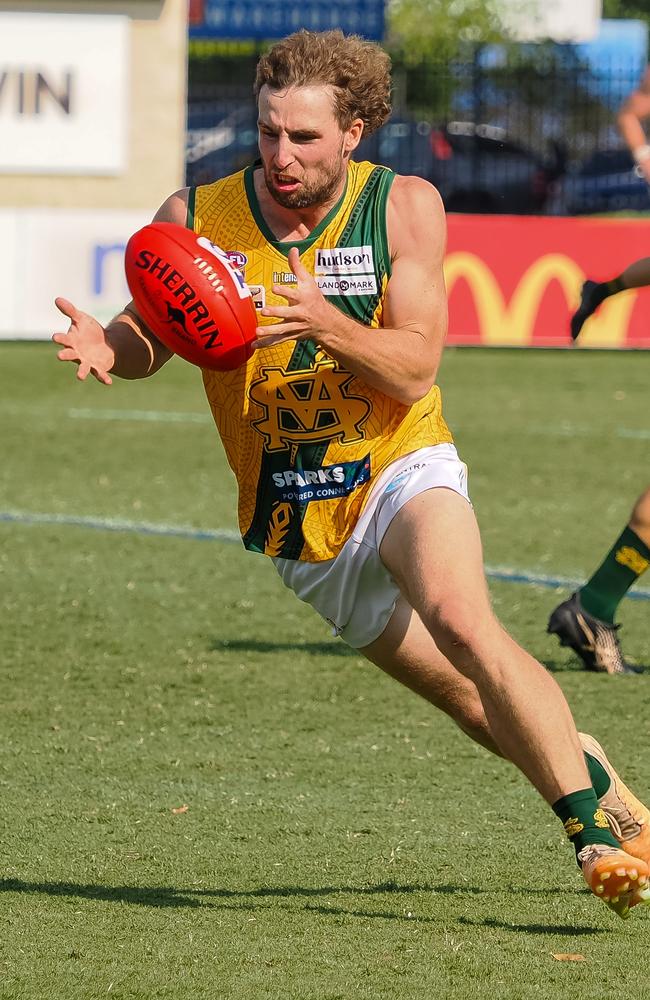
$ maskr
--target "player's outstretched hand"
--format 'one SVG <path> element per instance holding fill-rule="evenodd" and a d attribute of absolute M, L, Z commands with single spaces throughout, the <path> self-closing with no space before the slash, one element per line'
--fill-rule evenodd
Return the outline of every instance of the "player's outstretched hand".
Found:
<path fill-rule="evenodd" d="M 71 320 L 68 332 L 56 332 L 51 339 L 63 347 L 58 353 L 58 358 L 63 361 L 70 361 L 78 365 L 77 378 L 84 381 L 90 373 L 101 383 L 108 385 L 113 384 L 109 372 L 115 361 L 114 352 L 106 340 L 104 329 L 99 322 L 90 315 L 79 310 L 67 299 L 60 297 L 54 300 L 57 308 Z"/>

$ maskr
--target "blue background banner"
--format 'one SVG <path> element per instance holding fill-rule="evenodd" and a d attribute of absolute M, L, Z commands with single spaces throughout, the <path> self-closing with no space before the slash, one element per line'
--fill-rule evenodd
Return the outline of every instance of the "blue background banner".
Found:
<path fill-rule="evenodd" d="M 259 40 L 280 38 L 302 28 L 317 31 L 339 28 L 347 33 L 355 33 L 374 40 L 381 40 L 384 32 L 384 0 L 332 0 L 326 3 L 321 0 L 305 0 L 301 3 L 294 0 L 266 0 L 202 0 L 191 5 L 195 14 L 190 21 L 190 38 L 211 38 Z"/>

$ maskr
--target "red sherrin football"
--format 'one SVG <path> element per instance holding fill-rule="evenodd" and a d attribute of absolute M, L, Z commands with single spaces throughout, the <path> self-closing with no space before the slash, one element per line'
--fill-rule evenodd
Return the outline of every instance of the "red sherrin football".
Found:
<path fill-rule="evenodd" d="M 189 362 L 204 368 L 231 370 L 241 366 L 251 355 L 257 320 L 252 298 L 240 272 L 235 269 L 222 250 L 184 226 L 165 222 L 154 222 L 137 231 L 128 242 L 125 254 L 125 267 L 127 282 L 138 312 L 152 332 L 171 350 Z"/>

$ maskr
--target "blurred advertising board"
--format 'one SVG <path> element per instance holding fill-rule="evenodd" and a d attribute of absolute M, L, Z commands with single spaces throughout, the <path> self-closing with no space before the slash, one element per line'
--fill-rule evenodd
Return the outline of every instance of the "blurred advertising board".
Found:
<path fill-rule="evenodd" d="M 603 281 L 620 273 L 631 261 L 647 255 L 650 244 L 650 221 L 502 216 L 449 215 L 445 273 L 449 297 L 449 345 L 529 347 L 569 347 L 569 321 L 585 277 Z M 46 209 L 0 209 L 0 339 L 45 339 L 66 325 L 53 304 L 59 294 L 106 323 L 130 298 L 124 275 L 123 254 L 129 235 L 151 220 L 155 207 L 148 212 L 136 211 Z M 630 290 L 607 299 L 585 326 L 579 342 L 585 348 L 650 348 L 650 289 Z"/>
<path fill-rule="evenodd" d="M 125 246 L 130 234 L 150 221 L 154 211 L 75 210 L 38 208 L 20 210 L 0 209 L 0 339 L 48 339 L 55 330 L 67 329 L 68 322 L 53 305 L 55 296 L 67 297 L 79 308 L 106 322 L 121 309 L 130 297 L 124 274 L 123 260 Z"/>
<path fill-rule="evenodd" d="M 317 0 L 267 0 L 263 3 L 258 0 L 190 0 L 189 15 L 189 38 L 257 39 L 262 40 L 279 38 L 301 29 L 320 31 L 339 28 L 346 33 L 355 33 L 374 40 L 381 40 L 384 32 L 384 0 L 331 0 L 327 3 Z"/>
<path fill-rule="evenodd" d="M 581 286 L 586 277 L 600 281 L 617 276 L 631 261 L 650 255 L 650 220 L 457 215 L 448 216 L 448 241 L 445 272 L 449 298 L 449 344 L 464 345 L 535 347 L 567 347 L 570 343 L 569 320 L 578 303 Z M 650 348 L 650 290 L 630 290 L 607 299 L 582 330 L 580 346 L 596 348 Z"/>
<path fill-rule="evenodd" d="M 127 169 L 128 98 L 129 20 L 123 15 L 49 13 L 17 13 L 0 11 L 0 174 L 78 174 L 115 175 Z"/>

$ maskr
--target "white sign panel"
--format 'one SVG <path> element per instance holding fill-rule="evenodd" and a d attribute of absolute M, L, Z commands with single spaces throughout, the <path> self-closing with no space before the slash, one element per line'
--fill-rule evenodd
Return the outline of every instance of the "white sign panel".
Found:
<path fill-rule="evenodd" d="M 498 0 L 499 11 L 513 38 L 519 41 L 538 41 L 544 39 L 550 39 L 562 43 L 591 41 L 598 33 L 602 9 L 602 0 Z"/>
<path fill-rule="evenodd" d="M 67 329 L 68 321 L 54 306 L 54 297 L 63 296 L 104 324 L 131 299 L 124 273 L 124 250 L 130 235 L 150 221 L 155 211 L 153 206 L 150 212 L 46 209 L 0 210 L 0 339 L 48 339 L 54 331 Z"/>
<path fill-rule="evenodd" d="M 0 173 L 52 174 L 73 173 L 108 175 L 123 172 L 126 168 L 129 18 L 116 15 L 83 15 L 0 12 Z"/>

